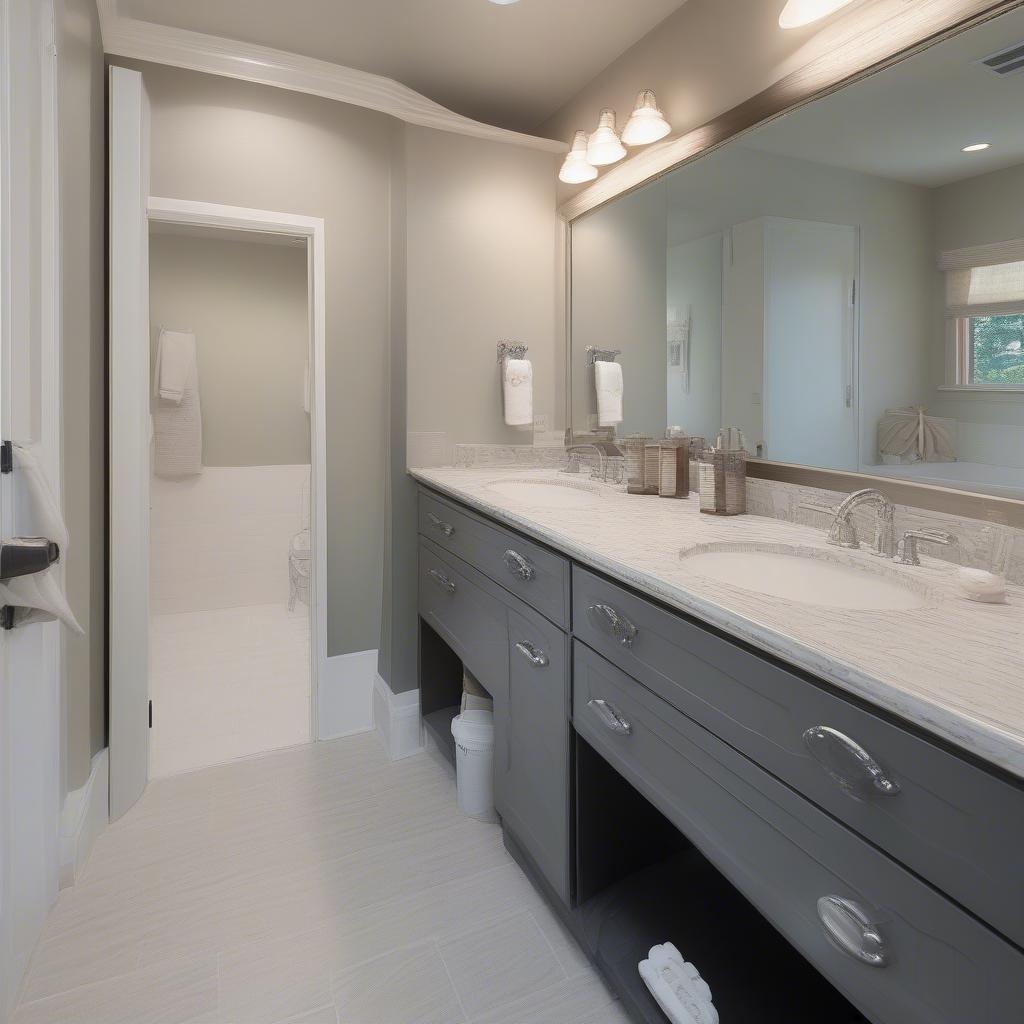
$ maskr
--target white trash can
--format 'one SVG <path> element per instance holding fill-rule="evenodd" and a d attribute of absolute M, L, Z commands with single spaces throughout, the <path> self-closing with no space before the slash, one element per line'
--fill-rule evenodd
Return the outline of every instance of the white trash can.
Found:
<path fill-rule="evenodd" d="M 456 761 L 458 806 L 464 814 L 484 821 L 495 822 L 498 818 L 494 808 L 493 791 L 493 764 L 494 734 L 493 713 L 485 710 L 467 710 L 454 718 L 451 727 L 456 747 Z"/>

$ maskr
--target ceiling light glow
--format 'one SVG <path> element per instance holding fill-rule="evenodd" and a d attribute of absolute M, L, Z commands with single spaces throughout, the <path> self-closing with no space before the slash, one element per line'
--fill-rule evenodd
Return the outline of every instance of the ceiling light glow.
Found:
<path fill-rule="evenodd" d="M 616 127 L 616 118 L 615 111 L 610 108 L 604 108 L 601 112 L 598 126 L 589 139 L 587 150 L 587 161 L 596 167 L 608 165 L 616 162 L 626 156 L 626 151 L 620 140 Z"/>
<path fill-rule="evenodd" d="M 779 17 L 779 26 L 783 29 L 793 29 L 805 26 L 829 16 L 853 0 L 788 0 Z"/>
<path fill-rule="evenodd" d="M 981 151 L 990 148 L 991 144 L 987 142 L 982 143 L 977 143 L 968 145 L 962 148 L 962 152 L 971 153 Z"/>

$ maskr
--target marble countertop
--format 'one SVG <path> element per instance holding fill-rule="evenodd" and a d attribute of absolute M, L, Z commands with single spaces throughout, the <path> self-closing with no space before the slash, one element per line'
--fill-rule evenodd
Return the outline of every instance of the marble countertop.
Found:
<path fill-rule="evenodd" d="M 1007 604 L 986 605 L 967 600 L 957 590 L 957 567 L 923 556 L 920 567 L 898 567 L 864 551 L 843 554 L 872 570 L 905 574 L 910 585 L 928 590 L 925 607 L 885 612 L 831 608 L 767 596 L 692 573 L 679 558 L 682 551 L 706 543 L 797 544 L 835 554 L 838 549 L 825 545 L 825 532 L 774 519 L 750 515 L 726 518 L 700 514 L 696 494 L 683 501 L 625 494 L 621 488 L 598 484 L 600 498 L 590 507 L 560 508 L 495 492 L 489 484 L 515 480 L 574 480 L 554 470 L 491 468 L 435 468 L 409 471 L 419 481 L 560 550 L 576 560 L 823 679 L 1019 777 L 1024 779 L 1024 587 L 1009 586 Z"/>

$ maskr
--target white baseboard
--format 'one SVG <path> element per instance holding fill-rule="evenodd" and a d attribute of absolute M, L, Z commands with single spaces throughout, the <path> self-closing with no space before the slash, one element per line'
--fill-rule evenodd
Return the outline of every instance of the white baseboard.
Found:
<path fill-rule="evenodd" d="M 95 841 L 109 823 L 109 767 L 108 748 L 104 748 L 93 757 L 89 777 L 83 786 L 67 795 L 61 814 L 59 852 L 60 856 L 59 881 L 62 888 L 74 885 L 86 863 Z"/>
<path fill-rule="evenodd" d="M 318 681 L 317 700 L 317 739 L 325 740 L 367 731 L 373 729 L 373 693 L 376 674 L 378 653 L 375 649 L 327 658 Z"/>
<path fill-rule="evenodd" d="M 393 693 L 384 679 L 377 675 L 374 681 L 373 694 L 373 710 L 375 727 L 391 760 L 398 760 L 420 752 L 425 749 L 425 741 L 420 716 L 418 689 L 397 694 Z"/>

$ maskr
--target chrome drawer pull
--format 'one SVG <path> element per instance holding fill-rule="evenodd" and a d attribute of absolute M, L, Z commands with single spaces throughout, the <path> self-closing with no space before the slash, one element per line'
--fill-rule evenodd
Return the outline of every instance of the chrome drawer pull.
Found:
<path fill-rule="evenodd" d="M 536 571 L 533 565 L 523 556 L 512 549 L 508 549 L 504 553 L 503 557 L 504 563 L 511 573 L 518 575 L 521 580 L 525 581 L 529 581 L 533 579 Z"/>
<path fill-rule="evenodd" d="M 883 936 L 865 911 L 854 902 L 834 895 L 820 897 L 817 902 L 817 912 L 827 937 L 840 951 L 861 962 L 873 967 L 884 968 L 889 964 L 889 956 Z"/>
<path fill-rule="evenodd" d="M 456 583 L 442 573 L 434 569 L 428 569 L 429 574 L 433 580 L 439 587 L 452 594 L 456 592 Z"/>
<path fill-rule="evenodd" d="M 612 606 L 602 603 L 596 603 L 587 609 L 592 622 L 604 631 L 609 632 L 620 641 L 623 646 L 631 649 L 639 630 Z"/>
<path fill-rule="evenodd" d="M 441 520 L 432 513 L 428 513 L 427 517 L 433 527 L 442 533 L 449 538 L 454 532 L 454 527 L 450 524 Z"/>
<path fill-rule="evenodd" d="M 530 643 L 525 641 L 520 641 L 515 644 L 515 648 L 529 661 L 535 666 L 540 667 L 546 667 L 549 663 L 548 656 L 543 652 Z"/>
<path fill-rule="evenodd" d="M 818 725 L 807 729 L 803 734 L 804 743 L 811 754 L 831 777 L 845 790 L 853 795 L 870 796 L 894 796 L 900 792 L 900 785 L 888 776 L 884 770 L 872 756 L 854 740 L 831 727 Z"/>
<path fill-rule="evenodd" d="M 628 720 L 623 717 L 614 706 L 604 699 L 590 699 L 587 706 L 594 710 L 608 729 L 617 734 L 628 735 L 632 732 L 632 727 Z"/>

